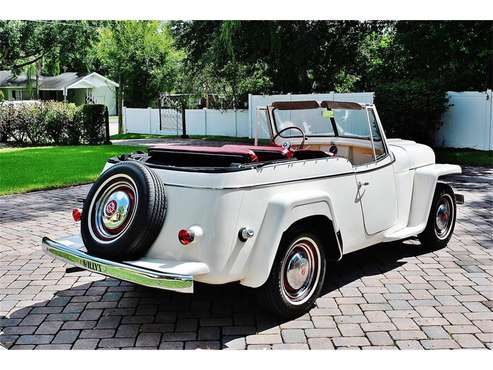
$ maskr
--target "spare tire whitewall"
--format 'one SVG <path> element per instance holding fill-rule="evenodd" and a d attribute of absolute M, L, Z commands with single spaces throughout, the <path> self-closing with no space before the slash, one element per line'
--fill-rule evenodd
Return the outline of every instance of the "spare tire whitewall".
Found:
<path fill-rule="evenodd" d="M 123 174 L 116 174 L 108 179 L 98 188 L 91 201 L 88 213 L 89 231 L 93 238 L 97 239 L 100 243 L 110 243 L 121 237 L 132 223 L 138 206 L 139 196 L 136 184 L 131 177 Z"/>
<path fill-rule="evenodd" d="M 142 163 L 134 161 L 127 161 L 116 164 L 103 172 L 91 188 L 84 204 L 81 220 L 81 232 L 83 241 L 89 253 L 99 257 L 117 260 L 130 260 L 139 258 L 145 255 L 161 231 L 165 218 L 167 206 L 167 199 L 164 185 L 160 178 L 150 169 Z"/>

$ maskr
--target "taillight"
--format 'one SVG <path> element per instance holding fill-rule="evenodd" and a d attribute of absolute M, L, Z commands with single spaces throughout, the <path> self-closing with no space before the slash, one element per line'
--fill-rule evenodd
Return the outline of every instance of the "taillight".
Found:
<path fill-rule="evenodd" d="M 194 241 L 195 235 L 193 231 L 188 229 L 181 229 L 178 234 L 178 238 L 181 244 L 186 245 L 187 245 Z"/>
<path fill-rule="evenodd" d="M 72 216 L 75 222 L 76 222 L 80 221 L 81 217 L 81 213 L 79 209 L 78 208 L 74 208 L 72 211 Z"/>

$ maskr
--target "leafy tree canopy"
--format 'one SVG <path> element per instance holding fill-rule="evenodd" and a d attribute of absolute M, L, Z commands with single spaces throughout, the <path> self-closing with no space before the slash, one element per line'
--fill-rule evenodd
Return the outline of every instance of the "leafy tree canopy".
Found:
<path fill-rule="evenodd" d="M 53 74 L 60 73 L 64 68 L 71 71 L 88 72 L 87 56 L 91 43 L 97 36 L 97 28 L 105 22 L 95 21 L 31 21 L 7 20 L 0 22 L 0 69 L 7 69 L 12 70 L 16 73 L 23 71 L 25 67 L 32 65 L 40 66 L 45 74 Z"/>
<path fill-rule="evenodd" d="M 174 47 L 173 39 L 168 25 L 157 21 L 117 21 L 99 30 L 98 40 L 94 45 L 91 53 L 92 67 L 119 83 L 125 95 L 126 106 L 144 107 L 153 102 L 155 103 L 160 92 L 174 90 L 178 75 L 178 70 L 184 55 Z"/>
<path fill-rule="evenodd" d="M 378 23 L 349 21 L 196 21 L 192 22 L 175 22 L 172 29 L 179 45 L 188 51 L 187 64 L 197 67 L 209 65 L 220 74 L 223 68 L 232 63 L 249 66 L 262 65 L 264 70 L 263 78 L 269 80 L 269 84 L 259 86 L 273 93 L 292 93 L 330 90 L 343 83 L 340 79 L 354 74 L 359 54 L 359 46 L 370 31 L 378 28 Z M 266 91 L 250 91 L 254 93 Z M 254 71 L 258 74 L 258 68 Z"/>
<path fill-rule="evenodd" d="M 393 110 L 406 106 L 402 100 L 424 91 L 434 92 L 426 98 L 435 105 L 431 119 L 433 127 L 438 126 L 439 108 L 443 110 L 447 107 L 438 96 L 448 90 L 482 90 L 493 87 L 493 21 L 387 21 L 369 22 L 347 21 L 185 21 L 168 23 L 151 21 L 0 21 L 0 69 L 11 69 L 17 72 L 27 69 L 28 74 L 57 74 L 66 69 L 79 72 L 97 71 L 121 83 L 125 96 L 125 105 L 145 107 L 155 103 L 160 92 L 176 92 L 202 94 L 214 93 L 223 96 L 228 106 L 243 107 L 248 93 L 300 93 L 336 91 L 375 91 L 378 96 L 393 96 Z"/>

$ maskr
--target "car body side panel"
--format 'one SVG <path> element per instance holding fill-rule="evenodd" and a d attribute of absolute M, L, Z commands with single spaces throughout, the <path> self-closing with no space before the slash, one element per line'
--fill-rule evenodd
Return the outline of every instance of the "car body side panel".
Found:
<path fill-rule="evenodd" d="M 401 229 L 407 226 L 411 207 L 415 170 L 407 170 L 399 173 L 395 173 L 395 177 L 397 200 L 397 216 L 394 222 L 393 229 Z"/>
<path fill-rule="evenodd" d="M 387 229 L 393 226 L 396 221 L 397 215 L 397 200 L 395 176 L 389 157 L 381 162 L 386 162 L 391 165 L 384 164 L 375 166 L 371 171 L 360 172 L 356 172 L 356 177 L 358 189 L 358 197 L 364 218 L 365 230 L 368 235 L 374 235 Z"/>
<path fill-rule="evenodd" d="M 336 225 L 341 230 L 343 241 L 349 248 L 360 245 L 363 239 L 361 214 L 358 204 L 353 202 L 356 192 L 356 187 L 351 165 L 344 159 L 324 159 L 282 163 L 266 166 L 261 169 L 222 174 L 208 174 L 207 186 L 191 183 L 176 183 L 187 179 L 187 176 L 180 177 L 173 171 L 154 169 L 166 185 L 168 200 L 168 207 L 163 228 L 157 239 L 151 247 L 145 258 L 198 262 L 205 263 L 209 268 L 209 273 L 194 276 L 194 280 L 214 284 L 245 280 L 252 269 L 259 270 L 267 277 L 270 266 L 251 266 L 251 254 L 259 248 L 267 249 L 274 257 L 283 232 L 298 219 L 316 214 L 331 215 L 328 194 L 333 193 L 337 199 L 330 199 L 338 209 L 334 212 L 340 215 L 346 221 L 341 224 L 336 220 Z M 198 225 L 203 229 L 203 237 L 186 246 L 180 244 L 177 237 L 178 230 Z M 245 242 L 240 241 L 237 234 L 242 227 L 248 227 L 254 230 L 255 236 Z M 282 203 L 277 197 L 285 194 L 292 200 L 285 215 L 281 211 L 282 219 L 277 207 Z M 263 238 L 268 229 L 271 237 Z M 279 216 L 270 217 L 271 213 Z M 263 239 L 264 243 L 256 242 Z"/>
<path fill-rule="evenodd" d="M 244 207 L 240 212 L 240 220 L 247 216 L 248 212 L 259 210 L 258 216 L 251 218 L 260 220 L 262 224 L 254 226 L 258 236 L 245 244 L 245 248 L 251 248 L 248 254 L 252 254 L 245 263 L 246 272 L 244 277 L 240 282 L 244 285 L 255 287 L 262 285 L 266 280 L 275 257 L 282 235 L 292 224 L 301 219 L 316 215 L 322 215 L 332 220 L 335 232 L 340 231 L 342 240 L 343 253 L 346 254 L 382 241 L 382 233 L 372 236 L 365 235 L 363 219 L 360 205 L 357 199 L 357 187 L 354 175 L 346 175 L 279 187 L 269 190 L 269 195 L 263 195 L 262 189 L 252 190 L 249 194 L 245 195 L 243 203 Z M 264 199 L 268 199 L 267 208 Z M 330 249 L 338 246 L 330 245 Z"/>
<path fill-rule="evenodd" d="M 414 183 L 412 197 L 412 201 L 408 226 L 413 227 L 421 225 L 424 228 L 426 224 L 437 182 L 439 177 L 445 175 L 461 173 L 461 167 L 457 165 L 443 164 L 434 164 L 416 169 L 414 179 Z"/>
<path fill-rule="evenodd" d="M 293 224 L 297 221 L 310 216 L 319 215 L 325 216 L 332 221 L 335 229 L 337 231 L 337 220 L 334 214 L 332 202 L 330 198 L 326 192 L 313 190 L 301 190 L 285 192 L 275 194 L 270 200 L 260 226 L 259 232 L 251 251 L 246 268 L 246 276 L 241 280 L 241 284 L 252 287 L 257 287 L 261 285 L 266 281 L 278 249 L 283 233 Z"/>
<path fill-rule="evenodd" d="M 403 239 L 420 234 L 425 229 L 430 211 L 433 198 L 438 180 L 442 176 L 461 173 L 461 167 L 456 165 L 442 164 L 433 164 L 414 169 L 412 195 L 408 220 L 406 226 L 402 227 L 402 221 L 394 227 L 386 232 L 384 236 L 384 241 L 386 242 Z"/>

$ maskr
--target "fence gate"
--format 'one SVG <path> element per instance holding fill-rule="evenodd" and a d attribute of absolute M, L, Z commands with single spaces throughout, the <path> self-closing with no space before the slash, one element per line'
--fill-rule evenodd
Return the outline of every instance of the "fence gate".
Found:
<path fill-rule="evenodd" d="M 175 109 L 169 108 L 160 108 L 159 112 L 160 116 L 160 126 L 159 131 L 171 132 L 176 133 L 177 136 L 182 134 L 182 112 Z"/>
<path fill-rule="evenodd" d="M 175 135 L 179 135 L 183 134 L 182 119 L 182 105 L 180 100 L 178 96 L 174 95 L 166 94 L 160 94 L 159 101 L 159 131 L 172 132 L 177 134 Z"/>

